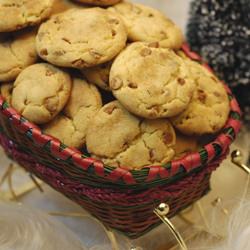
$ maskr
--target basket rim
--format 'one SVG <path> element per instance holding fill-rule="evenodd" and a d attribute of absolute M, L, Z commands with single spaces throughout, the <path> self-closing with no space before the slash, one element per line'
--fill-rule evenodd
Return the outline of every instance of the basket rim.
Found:
<path fill-rule="evenodd" d="M 44 134 L 40 128 L 17 113 L 17 111 L 9 105 L 0 94 L 0 111 L 5 115 L 18 131 L 32 139 L 36 147 L 45 148 L 54 158 L 65 161 L 71 159 L 73 164 L 77 167 L 89 172 L 91 167 L 91 173 L 108 181 L 114 183 L 122 182 L 127 185 L 133 185 L 144 182 L 149 183 L 159 180 L 168 179 L 173 177 L 184 171 L 188 173 L 189 172 L 211 162 L 216 159 L 228 149 L 238 133 L 241 127 L 241 121 L 240 121 L 242 114 L 237 101 L 229 88 L 222 80 L 221 82 L 225 88 L 229 97 L 230 103 L 230 113 L 227 121 L 224 127 L 218 135 L 216 139 L 206 145 L 198 152 L 189 153 L 181 158 L 169 162 L 165 164 L 154 166 L 148 166 L 138 170 L 133 170 L 126 167 L 111 167 L 106 165 L 101 161 L 87 156 L 75 148 L 69 147 L 60 142 L 57 138 Z M 199 55 L 191 51 L 188 44 L 184 43 L 182 47 L 183 52 L 191 59 L 200 63 L 211 72 L 213 72 L 206 62 L 203 61 Z"/>

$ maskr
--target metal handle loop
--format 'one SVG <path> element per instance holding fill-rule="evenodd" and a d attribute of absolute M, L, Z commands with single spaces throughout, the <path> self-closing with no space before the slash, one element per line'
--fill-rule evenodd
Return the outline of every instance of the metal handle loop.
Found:
<path fill-rule="evenodd" d="M 184 240 L 181 235 L 175 227 L 167 217 L 168 212 L 169 214 L 170 208 L 166 203 L 161 203 L 155 210 L 154 208 L 154 212 L 162 221 L 169 229 L 176 239 L 178 243 L 182 250 L 188 250 L 188 249 Z"/>
<path fill-rule="evenodd" d="M 232 163 L 244 170 L 247 174 L 250 174 L 250 168 L 244 164 L 242 162 L 242 154 L 240 150 L 234 150 L 231 154 L 231 159 Z"/>

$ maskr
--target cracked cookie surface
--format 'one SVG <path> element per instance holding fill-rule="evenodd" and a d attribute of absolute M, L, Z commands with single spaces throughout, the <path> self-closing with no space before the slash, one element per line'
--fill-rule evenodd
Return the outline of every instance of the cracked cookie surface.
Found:
<path fill-rule="evenodd" d="M 79 2 L 81 3 L 93 5 L 100 6 L 107 6 L 115 4 L 121 1 L 122 0 L 76 0 L 74 1 Z"/>
<path fill-rule="evenodd" d="M 45 60 L 59 66 L 71 67 L 80 69 L 101 64 L 109 61 L 117 55 L 125 46 L 127 38 L 127 34 L 124 25 L 117 15 L 107 10 L 99 8 L 91 8 L 87 9 L 73 9 L 54 16 L 49 20 L 41 25 L 36 40 L 36 46 L 38 54 Z"/>
<path fill-rule="evenodd" d="M 0 53 L 1 57 L 0 64 L 0 82 L 7 81 L 13 81 L 23 69 L 32 64 L 36 62 L 37 58 L 37 55 L 35 47 L 35 40 L 36 32 L 33 30 L 27 30 L 25 31 L 20 31 L 14 34 L 8 33 L 4 33 L 0 34 Z"/>
<path fill-rule="evenodd" d="M 38 124 L 42 124 L 46 123 L 50 121 L 62 110 L 66 103 L 70 95 L 71 87 L 71 79 L 70 75 L 60 69 L 48 64 L 44 63 L 35 64 L 28 67 L 21 72 L 14 83 L 14 87 L 12 95 L 12 106 L 22 115 L 30 121 Z"/>
<path fill-rule="evenodd" d="M 181 30 L 169 19 L 165 15 L 159 11 L 151 7 L 140 4 L 135 4 L 127 2 L 122 2 L 110 8 L 110 9 L 119 14 L 124 22 L 128 32 L 128 36 L 129 40 L 134 42 L 138 41 L 153 42 L 160 42 L 161 47 L 174 48 L 180 48 L 183 42 L 183 36 Z"/>
<path fill-rule="evenodd" d="M 58 115 L 54 120 L 44 126 L 44 132 L 57 138 L 67 145 L 72 147 L 81 148 L 85 144 L 86 140 L 86 132 L 91 120 L 102 106 L 102 102 L 100 94 L 98 90 L 94 85 L 90 84 L 83 80 L 76 77 L 73 81 L 72 89 L 70 97 L 63 111 L 63 113 Z"/>
<path fill-rule="evenodd" d="M 39 23 L 45 19 L 50 16 L 51 10 L 52 10 L 53 0 L 0 0 L 0 32 L 6 32 L 18 30 L 28 26 L 34 25 Z"/>
<path fill-rule="evenodd" d="M 195 86 L 190 76 L 189 70 L 185 62 L 185 60 L 180 57 L 171 49 L 157 47 L 155 43 L 151 44 L 139 42 L 130 45 L 122 52 L 118 56 L 112 65 L 110 75 L 110 87 L 115 97 L 131 112 L 137 115 L 150 119 L 169 117 L 174 116 L 186 109 L 191 99 Z"/>
<path fill-rule="evenodd" d="M 102 107 L 102 108 L 93 119 L 91 125 L 88 130 L 86 139 L 88 151 L 96 158 L 101 160 L 106 164 L 112 166 L 120 166 L 127 167 L 131 169 L 139 169 L 145 166 L 154 165 L 168 162 L 170 160 L 174 157 L 175 132 L 171 124 L 166 119 L 150 120 L 141 120 L 131 114 L 117 101 L 114 101 Z"/>
<path fill-rule="evenodd" d="M 194 94 L 190 103 L 187 109 L 179 115 L 175 117 L 171 118 L 171 120 L 174 126 L 183 133 L 189 135 L 195 135 L 212 134 L 217 132 L 222 129 L 226 122 L 228 118 L 230 108 L 229 105 L 229 99 L 225 89 L 222 83 L 211 73 L 201 65 L 196 62 L 189 60 L 191 59 L 186 58 L 189 65 L 190 71 L 195 83 L 196 87 Z"/>
<path fill-rule="evenodd" d="M 93 83 L 103 89 L 107 91 L 111 91 L 109 85 L 109 79 L 110 71 L 113 61 L 111 61 L 94 67 L 83 69 L 82 72 L 83 74 L 89 82 Z"/>

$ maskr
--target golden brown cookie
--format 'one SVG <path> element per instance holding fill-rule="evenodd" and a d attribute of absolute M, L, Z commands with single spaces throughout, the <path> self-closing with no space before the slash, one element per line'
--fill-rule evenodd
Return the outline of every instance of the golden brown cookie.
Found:
<path fill-rule="evenodd" d="M 58 14 L 67 10 L 74 8 L 83 8 L 86 6 L 82 5 L 81 5 L 70 0 L 54 0 L 54 5 L 53 3 L 52 11 L 51 15 Z"/>
<path fill-rule="evenodd" d="M 71 89 L 71 80 L 70 75 L 66 73 L 60 69 L 48 64 L 44 63 L 35 64 L 28 67 L 21 72 L 14 83 L 14 87 L 12 95 L 12 105 L 19 113 L 32 122 L 38 124 L 42 124 L 46 123 L 50 121 L 62 110 L 69 98 Z"/>
<path fill-rule="evenodd" d="M 190 71 L 196 85 L 195 91 L 191 101 L 187 109 L 179 115 L 171 119 L 175 127 L 185 134 L 190 135 L 200 135 L 214 133 L 218 132 L 225 124 L 227 120 L 229 113 L 229 101 L 228 96 L 224 87 L 220 81 L 212 74 L 202 66 L 196 62 L 186 59 L 189 65 Z"/>
<path fill-rule="evenodd" d="M 195 152 L 199 150 L 199 145 L 198 138 L 193 136 L 188 136 L 184 135 L 177 131 L 176 132 L 176 143 L 174 147 L 175 153 L 175 159 L 180 158 L 189 153 Z"/>
<path fill-rule="evenodd" d="M 18 75 L 23 69 L 32 64 L 36 62 L 37 58 L 37 55 L 35 47 L 35 40 L 36 32 L 33 30 L 26 30 L 24 31 L 20 31 L 16 33 L 0 33 L 0 53 L 1 57 L 0 64 L 0 82 L 6 81 L 10 81 L 15 80 Z"/>
<path fill-rule="evenodd" d="M 111 61 L 94 67 L 83 69 L 82 72 L 83 74 L 89 82 L 93 83 L 103 89 L 107 91 L 111 91 L 109 85 L 109 79 L 110 71 L 113 61 Z"/>
<path fill-rule="evenodd" d="M 90 124 L 91 127 L 91 120 L 102 106 L 102 102 L 100 94 L 95 86 L 79 78 L 74 78 L 73 82 L 71 95 L 65 108 L 63 114 L 59 115 L 51 122 L 45 125 L 44 132 L 57 138 L 61 140 L 65 144 L 72 147 L 81 148 L 85 144 L 86 140 L 86 135 L 87 129 Z"/>
<path fill-rule="evenodd" d="M 189 70 L 184 59 L 175 54 L 173 50 L 165 48 L 160 48 L 154 44 L 149 44 L 138 42 L 130 45 L 117 57 L 112 65 L 110 76 L 110 86 L 116 98 L 131 112 L 137 115 L 150 119 L 169 117 L 174 116 L 186 109 L 191 99 L 195 86 L 190 76 Z"/>
<path fill-rule="evenodd" d="M 54 16 L 49 20 L 41 25 L 37 36 L 36 43 L 37 51 L 42 58 L 56 65 L 61 66 L 77 68 L 81 69 L 101 64 L 111 60 L 113 58 L 125 47 L 127 36 L 125 28 L 122 22 L 117 15 L 104 9 L 98 8 L 90 8 L 88 9 L 73 9 Z"/>
<path fill-rule="evenodd" d="M 13 87 L 13 83 L 2 83 L 0 86 L 0 94 L 9 104 L 11 103 L 12 95 Z"/>
<path fill-rule="evenodd" d="M 50 16 L 51 10 L 52 10 L 53 0 L 0 0 L 0 32 L 6 32 L 18 30 L 28 26 L 34 25 L 39 23 L 45 19 Z"/>
<path fill-rule="evenodd" d="M 80 136 L 75 128 L 73 123 L 71 119 L 62 114 L 59 114 L 51 121 L 43 127 L 43 132 L 59 140 L 66 145 L 70 147 L 77 147 L 74 145 L 79 145 L 79 142 L 78 135 Z"/>
<path fill-rule="evenodd" d="M 108 6 L 113 5 L 121 1 L 122 0 L 74 0 L 80 3 L 89 4 L 89 5 L 104 6 Z"/>
<path fill-rule="evenodd" d="M 106 105 L 97 113 L 88 129 L 86 139 L 88 151 L 92 154 L 92 156 L 102 160 L 106 164 L 113 166 L 124 166 L 133 169 L 138 169 L 149 165 L 165 163 L 172 159 L 174 157 L 175 133 L 173 127 L 166 119 L 150 120 L 146 120 L 142 121 L 128 112 L 117 100 Z"/>
<path fill-rule="evenodd" d="M 134 42 L 138 41 L 153 42 L 160 42 L 160 47 L 175 48 L 180 48 L 183 42 L 183 36 L 181 30 L 169 19 L 165 16 L 159 11 L 153 8 L 141 4 L 137 4 L 126 2 L 122 2 L 109 9 L 120 15 L 126 26 L 128 31 L 128 36 L 129 40 Z"/>

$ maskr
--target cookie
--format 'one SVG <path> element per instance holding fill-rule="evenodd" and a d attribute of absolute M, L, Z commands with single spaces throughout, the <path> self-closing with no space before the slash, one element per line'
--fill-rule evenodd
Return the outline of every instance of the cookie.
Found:
<path fill-rule="evenodd" d="M 83 8 L 86 6 L 82 5 L 81 5 L 77 3 L 75 3 L 70 0 L 54 0 L 54 5 L 53 3 L 52 11 L 51 15 L 58 14 L 65 11 L 70 9 L 73 8 Z"/>
<path fill-rule="evenodd" d="M 106 164 L 112 166 L 121 166 L 133 169 L 138 169 L 146 166 L 164 163 L 166 163 L 174 157 L 175 133 L 173 127 L 166 119 L 150 120 L 141 120 L 129 113 L 117 100 L 104 106 L 96 115 L 92 120 L 91 126 L 88 128 L 86 140 L 88 152 L 94 157 L 101 160 Z"/>
<path fill-rule="evenodd" d="M 181 158 L 182 157 L 189 153 L 196 152 L 199 150 L 199 145 L 198 138 L 194 137 L 195 136 L 189 137 L 191 136 L 186 136 L 177 131 L 176 132 L 176 143 L 174 147 L 175 153 L 175 159 Z"/>
<path fill-rule="evenodd" d="M 37 59 L 37 55 L 35 47 L 35 38 L 36 34 L 35 31 L 28 30 L 26 31 L 22 31 L 15 33 L 4 33 L 0 34 L 0 53 L 1 57 L 0 66 L 0 82 L 11 81 L 15 80 L 19 73 L 25 68 L 30 65 L 35 63 Z"/>
<path fill-rule="evenodd" d="M 13 83 L 2 83 L 0 86 L 0 94 L 9 104 L 11 103 L 12 95 L 13 87 Z"/>
<path fill-rule="evenodd" d="M 50 135 L 59 140 L 66 145 L 70 147 L 78 147 L 75 145 L 79 145 L 79 140 L 78 138 L 82 136 L 77 132 L 71 119 L 62 114 L 59 114 L 50 122 L 43 127 L 43 133 Z"/>
<path fill-rule="evenodd" d="M 113 5 L 121 1 L 122 0 L 75 0 L 75 1 L 86 4 L 100 6 L 106 6 Z"/>
<path fill-rule="evenodd" d="M 6 32 L 18 30 L 28 26 L 31 26 L 39 23 L 45 19 L 50 16 L 51 10 L 52 10 L 53 0 L 38 0 L 40 1 L 34 0 L 2 0 L 0 3 L 0 32 Z"/>
<path fill-rule="evenodd" d="M 55 65 L 82 69 L 82 68 L 94 66 L 110 61 L 113 58 L 125 47 L 127 36 L 125 28 L 118 16 L 107 10 L 99 8 L 91 8 L 87 9 L 75 9 L 69 10 L 53 17 L 49 20 L 41 25 L 38 34 L 36 41 L 36 47 L 39 54 L 43 59 L 48 61 Z"/>
<path fill-rule="evenodd" d="M 83 69 L 82 72 L 85 77 L 89 82 L 93 83 L 98 86 L 102 89 L 107 91 L 111 91 L 109 85 L 109 76 L 111 67 L 113 62 L 111 61 L 104 64 L 89 68 Z"/>
<path fill-rule="evenodd" d="M 73 82 L 71 95 L 66 106 L 63 111 L 63 114 L 59 115 L 51 122 L 45 125 L 44 132 L 57 138 L 61 140 L 65 144 L 72 147 L 81 148 L 85 144 L 86 138 L 86 134 L 88 126 L 91 125 L 90 120 L 94 117 L 96 113 L 102 106 L 102 102 L 100 94 L 95 86 L 81 79 L 75 78 Z"/>
<path fill-rule="evenodd" d="M 193 62 L 187 58 L 190 70 L 196 86 L 192 99 L 187 109 L 179 115 L 175 117 L 171 118 L 173 125 L 179 130 L 183 133 L 187 135 L 197 135 L 210 134 L 215 133 L 222 129 L 226 122 L 228 118 L 230 108 L 229 107 L 229 99 L 225 89 L 221 82 L 212 74 L 209 72 L 202 66 L 196 62 Z"/>
<path fill-rule="evenodd" d="M 116 58 L 112 65 L 110 75 L 110 87 L 115 97 L 131 112 L 139 116 L 151 119 L 175 116 L 186 109 L 191 99 L 195 86 L 190 76 L 189 70 L 185 62 L 185 60 L 178 56 L 173 50 L 166 48 L 160 48 L 154 44 L 149 44 L 138 42 L 130 45 Z"/>
<path fill-rule="evenodd" d="M 44 63 L 35 64 L 28 67 L 21 72 L 14 83 L 14 87 L 12 95 L 12 106 L 22 115 L 30 121 L 38 124 L 42 124 L 46 123 L 50 121 L 62 110 L 66 103 L 70 95 L 71 87 L 71 80 L 70 75 L 59 69 L 51 65 Z"/>
<path fill-rule="evenodd" d="M 138 41 L 153 42 L 160 42 L 161 47 L 174 48 L 180 48 L 183 42 L 183 36 L 181 30 L 169 19 L 165 16 L 159 11 L 148 6 L 140 4 L 135 4 L 127 2 L 122 2 L 110 8 L 110 9 L 119 14 L 124 22 L 128 32 L 128 36 L 129 40 L 134 42 Z"/>

